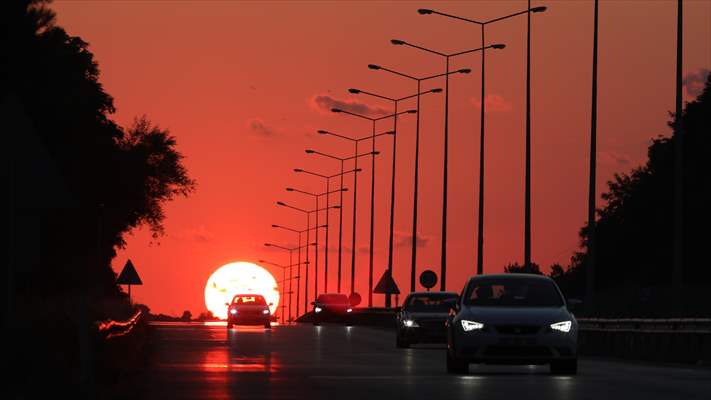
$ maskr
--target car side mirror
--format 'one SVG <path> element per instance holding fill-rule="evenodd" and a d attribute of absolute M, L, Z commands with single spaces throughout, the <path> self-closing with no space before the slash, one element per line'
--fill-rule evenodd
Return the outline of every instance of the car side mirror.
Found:
<path fill-rule="evenodd" d="M 271 302 L 267 304 L 269 305 L 267 306 L 273 306 L 273 303 Z"/>

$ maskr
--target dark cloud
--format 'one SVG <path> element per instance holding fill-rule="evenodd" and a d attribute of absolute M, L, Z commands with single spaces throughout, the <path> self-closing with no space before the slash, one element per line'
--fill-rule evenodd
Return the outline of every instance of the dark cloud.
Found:
<path fill-rule="evenodd" d="M 601 165 L 613 166 L 620 167 L 625 167 L 630 165 L 631 161 L 627 155 L 622 154 L 612 151 L 600 151 L 598 155 L 598 160 Z"/>
<path fill-rule="evenodd" d="M 264 121 L 258 118 L 252 118 L 246 122 L 246 126 L 250 132 L 258 136 L 267 137 L 272 137 L 275 133 L 274 129 L 266 125 Z"/>
<path fill-rule="evenodd" d="M 188 240 L 198 242 L 204 242 L 202 243 L 211 242 L 214 238 L 214 234 L 201 225 L 201 226 L 196 227 L 182 230 L 176 237 L 183 240 Z"/>
<path fill-rule="evenodd" d="M 695 97 L 701 94 L 704 88 L 705 83 L 708 77 L 711 72 L 711 70 L 704 68 L 702 68 L 697 71 L 688 73 L 683 79 L 681 84 L 686 88 L 687 95 Z"/>
<path fill-rule="evenodd" d="M 406 233 L 397 231 L 394 232 L 395 236 L 395 241 L 394 245 L 397 247 L 411 247 L 412 243 L 412 233 Z M 418 248 L 422 248 L 426 246 L 430 240 L 430 238 L 422 235 L 418 233 L 416 241 L 416 245 Z"/>
<path fill-rule="evenodd" d="M 387 115 L 390 113 L 383 108 L 371 106 L 366 104 L 355 101 L 337 99 L 327 95 L 315 95 L 310 100 L 311 107 L 322 112 L 331 112 L 331 108 L 337 108 L 354 113 L 371 117 L 378 117 Z"/>

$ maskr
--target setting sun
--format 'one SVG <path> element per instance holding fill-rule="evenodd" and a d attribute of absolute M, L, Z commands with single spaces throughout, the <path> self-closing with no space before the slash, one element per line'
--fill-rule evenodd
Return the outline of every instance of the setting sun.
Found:
<path fill-rule="evenodd" d="M 215 316 L 224 320 L 227 316 L 227 308 L 224 303 L 229 303 L 234 295 L 252 293 L 261 294 L 270 305 L 270 310 L 273 315 L 277 307 L 280 297 L 276 281 L 272 275 L 264 268 L 249 262 L 233 262 L 225 265 L 217 269 L 208 280 L 205 287 L 205 304 L 208 310 Z"/>

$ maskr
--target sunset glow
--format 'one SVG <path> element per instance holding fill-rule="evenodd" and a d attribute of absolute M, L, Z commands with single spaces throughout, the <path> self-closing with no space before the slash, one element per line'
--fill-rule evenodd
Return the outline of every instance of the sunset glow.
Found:
<path fill-rule="evenodd" d="M 227 307 L 224 303 L 229 303 L 236 294 L 262 294 L 270 306 L 271 314 L 275 312 L 279 302 L 279 293 L 276 280 L 268 271 L 261 267 L 248 262 L 233 262 L 225 265 L 217 269 L 208 280 L 205 287 L 205 306 L 217 317 L 223 319 L 227 318 Z"/>

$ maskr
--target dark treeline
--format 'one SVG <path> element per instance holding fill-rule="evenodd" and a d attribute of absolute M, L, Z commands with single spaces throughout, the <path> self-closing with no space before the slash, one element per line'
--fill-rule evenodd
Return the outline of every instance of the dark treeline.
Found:
<path fill-rule="evenodd" d="M 674 300 L 670 285 L 672 270 L 674 148 L 676 136 L 654 138 L 648 149 L 648 159 L 646 164 L 627 173 L 616 174 L 602 197 L 606 204 L 599 211 L 596 227 L 597 247 L 596 278 L 596 308 L 600 315 L 619 316 L 672 316 Z M 683 266 L 683 316 L 711 316 L 711 264 L 706 256 L 711 200 L 709 186 L 711 169 L 708 162 L 711 149 L 711 74 L 703 91 L 694 101 L 687 103 L 682 116 L 683 142 Z M 550 273 L 568 297 L 584 298 L 588 231 L 586 226 L 580 230 L 580 243 L 582 251 L 576 252 L 567 266 L 553 265 Z M 514 263 L 505 267 L 507 272 L 541 273 L 537 264 L 528 268 Z"/>
<path fill-rule="evenodd" d="M 141 225 L 148 226 L 157 240 L 163 233 L 164 203 L 178 196 L 185 196 L 194 190 L 194 182 L 189 178 L 173 136 L 144 117 L 137 118 L 131 126 L 124 128 L 111 119 L 114 108 L 113 100 L 99 82 L 99 67 L 86 42 L 55 25 L 55 16 L 44 0 L 12 0 L 2 4 L 3 47 L 2 84 L 3 135 L 6 159 L 10 163 L 11 239 L 8 284 L 9 295 L 7 314 L 14 344 L 10 365 L 23 373 L 16 385 L 25 389 L 46 378 L 68 385 L 77 385 L 82 331 L 91 329 L 92 321 L 124 318 L 132 312 L 126 296 L 115 283 L 116 276 L 110 265 L 118 249 L 125 245 L 125 235 Z M 51 384 L 43 382 L 37 388 Z"/>

